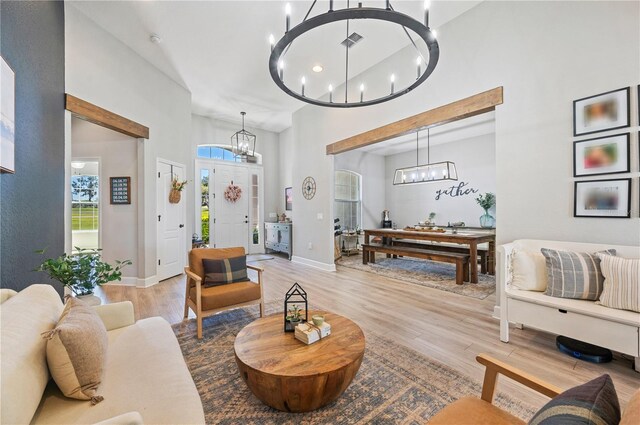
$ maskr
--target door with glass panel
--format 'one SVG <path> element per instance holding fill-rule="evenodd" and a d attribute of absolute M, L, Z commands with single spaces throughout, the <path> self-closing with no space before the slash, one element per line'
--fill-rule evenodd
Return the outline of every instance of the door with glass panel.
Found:
<path fill-rule="evenodd" d="M 220 248 L 224 247 L 243 246 L 248 253 L 264 253 L 262 235 L 263 231 L 262 184 L 263 171 L 261 166 L 251 165 L 240 163 L 226 163 L 219 161 L 196 160 L 196 181 L 200 182 L 196 195 L 196 233 L 207 246 Z"/>

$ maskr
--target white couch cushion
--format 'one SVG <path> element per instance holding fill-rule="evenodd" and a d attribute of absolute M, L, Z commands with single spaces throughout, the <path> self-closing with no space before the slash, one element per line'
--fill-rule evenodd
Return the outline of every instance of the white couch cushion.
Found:
<path fill-rule="evenodd" d="M 199 395 L 186 365 L 176 338 L 168 322 L 159 317 L 140 320 L 133 325 L 113 330 L 108 332 L 109 341 L 106 370 L 100 389 L 105 401 L 93 406 L 87 403 L 65 398 L 54 384 L 49 385 L 33 420 L 37 424 L 88 423 L 94 423 L 132 411 L 138 411 L 146 424 L 179 424 L 204 423 L 204 413 Z"/>
<path fill-rule="evenodd" d="M 63 305 L 59 295 L 51 285 L 31 285 L 0 305 L 1 334 L 0 355 L 1 362 L 0 399 L 0 424 L 24 424 L 30 422 L 50 378 L 46 358 L 46 340 L 39 335 L 54 328 L 63 309 Z"/>
<path fill-rule="evenodd" d="M 547 287 L 547 277 L 546 262 L 545 258 L 541 252 L 529 252 L 521 250 L 514 250 L 513 257 L 513 276 L 511 284 L 515 287 L 523 290 L 540 291 L 545 291 Z"/>

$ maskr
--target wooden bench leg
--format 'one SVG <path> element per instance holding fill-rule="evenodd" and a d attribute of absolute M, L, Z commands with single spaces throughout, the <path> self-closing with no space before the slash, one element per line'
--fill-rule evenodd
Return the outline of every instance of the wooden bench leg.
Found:
<path fill-rule="evenodd" d="M 463 266 L 464 275 L 463 276 L 464 281 L 470 281 L 470 267 L 477 267 L 477 266 L 476 262 L 474 262 L 468 261 L 470 262 L 465 262 Z"/>
<path fill-rule="evenodd" d="M 461 285 L 463 284 L 465 271 L 464 272 L 465 267 L 465 263 L 461 260 L 457 260 L 456 263 L 456 284 Z"/>
<path fill-rule="evenodd" d="M 480 258 L 481 272 L 483 274 L 487 274 L 488 270 L 487 263 L 487 253 L 483 251 L 479 253 Z"/>
<path fill-rule="evenodd" d="M 369 252 L 368 248 L 363 248 L 362 257 L 362 263 L 366 265 L 368 262 Z"/>

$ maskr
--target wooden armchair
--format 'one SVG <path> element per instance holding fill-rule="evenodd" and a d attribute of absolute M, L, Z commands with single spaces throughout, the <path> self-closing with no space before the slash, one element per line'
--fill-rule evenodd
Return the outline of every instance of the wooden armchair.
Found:
<path fill-rule="evenodd" d="M 501 374 L 546 396 L 552 398 L 563 392 L 560 388 L 545 382 L 518 369 L 484 354 L 476 356 L 477 361 L 486 367 L 481 396 L 480 398 L 472 397 L 464 397 L 447 406 L 435 415 L 428 423 L 432 425 L 449 425 L 466 423 L 478 425 L 524 424 L 525 422 L 492 404 L 496 388 L 498 374 Z"/>
<path fill-rule="evenodd" d="M 202 339 L 202 322 L 203 318 L 231 309 L 258 304 L 260 305 L 260 317 L 264 315 L 264 307 L 262 277 L 263 269 L 257 266 L 247 265 L 247 268 L 258 272 L 258 282 L 246 281 L 205 288 L 203 284 L 204 274 L 203 259 L 226 259 L 245 255 L 244 247 L 234 248 L 200 248 L 192 249 L 189 254 L 189 266 L 185 267 L 186 279 L 184 318 L 188 318 L 189 308 L 196 314 L 197 322 L 197 338 Z"/>

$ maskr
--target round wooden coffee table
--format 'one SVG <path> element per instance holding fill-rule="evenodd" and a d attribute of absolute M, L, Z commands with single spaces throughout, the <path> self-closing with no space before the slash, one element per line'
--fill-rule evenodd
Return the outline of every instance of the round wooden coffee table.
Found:
<path fill-rule="evenodd" d="M 295 339 L 294 334 L 284 332 L 283 314 L 277 314 L 256 320 L 242 329 L 236 337 L 234 346 L 236 362 L 241 376 L 253 394 L 265 404 L 281 411 L 294 412 L 305 412 L 317 409 L 337 399 L 351 383 L 360 367 L 365 352 L 365 339 L 362 330 L 351 320 L 336 314 L 309 311 L 309 319 L 315 314 L 324 314 L 326 320 L 332 327 L 330 335 L 315 343 L 307 345 Z"/>

